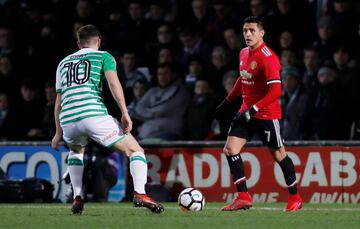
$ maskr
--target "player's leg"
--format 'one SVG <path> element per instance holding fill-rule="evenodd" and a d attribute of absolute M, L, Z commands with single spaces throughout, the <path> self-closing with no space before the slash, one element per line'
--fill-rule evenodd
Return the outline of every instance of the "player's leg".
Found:
<path fill-rule="evenodd" d="M 252 201 L 251 197 L 247 191 L 246 180 L 244 169 L 244 164 L 240 153 L 245 144 L 246 144 L 247 140 L 251 138 L 252 132 L 249 123 L 244 122 L 244 120 L 238 119 L 238 116 L 235 116 L 234 120 L 233 120 L 229 131 L 228 136 L 223 152 L 227 159 L 233 179 L 234 183 L 236 186 L 238 192 L 238 196 L 229 204 L 222 208 L 223 211 L 230 211 L 242 209 L 249 209 L 252 205 Z"/>
<path fill-rule="evenodd" d="M 83 182 L 84 162 L 83 162 L 85 147 L 87 143 L 87 137 L 82 134 L 79 130 L 79 122 L 68 124 L 63 126 L 63 138 L 65 142 L 66 142 L 70 149 L 67 160 L 68 170 L 70 177 L 71 183 L 73 190 L 74 201 L 71 209 L 74 214 L 82 214 L 84 206 L 82 201 L 83 197 Z"/>
<path fill-rule="evenodd" d="M 244 166 L 242 158 L 240 154 L 240 152 L 243 147 L 246 143 L 247 141 L 246 139 L 233 136 L 228 136 L 223 152 L 225 155 L 227 159 L 233 179 L 234 183 L 236 186 L 238 192 L 247 192 L 246 179 L 244 170 Z"/>
<path fill-rule="evenodd" d="M 302 208 L 302 200 L 300 195 L 298 192 L 296 177 L 295 171 L 295 167 L 290 157 L 286 154 L 284 145 L 283 147 L 277 148 L 279 149 L 275 148 L 269 147 L 271 153 L 276 162 L 278 163 L 283 173 L 289 194 L 288 201 L 286 206 L 283 211 L 296 211 Z"/>
<path fill-rule="evenodd" d="M 287 155 L 280 132 L 280 126 L 278 120 L 258 120 L 256 124 L 257 133 L 258 135 L 265 145 L 267 145 L 270 151 L 273 158 L 279 165 L 282 171 L 288 188 L 289 194 L 289 198 L 288 203 L 284 210 L 287 211 L 295 211 L 299 210 L 302 206 L 302 201 L 297 188 L 297 184 L 295 171 L 295 167 L 291 158 Z"/>
<path fill-rule="evenodd" d="M 129 157 L 130 165 L 129 164 L 130 170 L 133 180 L 135 194 L 134 195 L 134 204 L 137 206 L 143 206 L 148 208 L 152 211 L 158 213 L 162 212 L 164 209 L 162 205 L 156 202 L 146 195 L 145 190 L 145 185 L 147 181 L 147 169 L 148 171 L 147 163 L 143 148 L 138 143 L 134 137 L 129 133 L 124 135 L 120 125 L 117 120 L 110 116 L 85 119 L 84 122 L 88 135 L 94 140 L 103 145 L 114 149 L 118 152 L 122 152 Z"/>
<path fill-rule="evenodd" d="M 131 174 L 133 179 L 134 191 L 134 196 L 133 200 L 135 207 L 145 207 L 149 208 L 152 212 L 159 213 L 164 212 L 164 207 L 160 204 L 155 201 L 146 194 L 145 189 L 145 185 L 147 182 L 147 170 L 148 172 L 147 161 L 144 152 L 143 148 L 139 145 L 135 138 L 129 133 L 125 137 L 125 138 L 120 141 L 116 142 L 112 147 L 117 150 L 123 152 L 129 157 L 130 165 L 129 164 Z"/>
<path fill-rule="evenodd" d="M 71 209 L 74 215 L 75 214 L 82 214 L 84 206 L 82 200 L 83 192 L 82 187 L 83 189 L 83 180 L 84 164 L 83 160 L 84 154 L 84 147 L 79 146 L 69 145 L 70 149 L 67 162 L 70 179 L 73 190 L 73 195 L 74 199 L 73 204 Z"/>

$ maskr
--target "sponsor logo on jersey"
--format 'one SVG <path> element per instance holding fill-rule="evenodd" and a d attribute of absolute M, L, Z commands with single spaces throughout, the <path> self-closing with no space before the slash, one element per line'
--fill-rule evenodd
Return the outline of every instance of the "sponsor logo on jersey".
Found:
<path fill-rule="evenodd" d="M 240 72 L 240 76 L 241 76 L 243 80 L 251 79 L 252 77 L 252 73 L 247 72 L 249 71 L 243 70 L 241 71 Z"/>
<path fill-rule="evenodd" d="M 242 82 L 243 84 L 252 85 L 255 83 L 253 82 L 255 81 L 251 80 L 253 76 L 253 74 L 246 71 L 247 70 L 242 70 L 241 72 L 240 70 L 240 75 L 242 78 Z"/>

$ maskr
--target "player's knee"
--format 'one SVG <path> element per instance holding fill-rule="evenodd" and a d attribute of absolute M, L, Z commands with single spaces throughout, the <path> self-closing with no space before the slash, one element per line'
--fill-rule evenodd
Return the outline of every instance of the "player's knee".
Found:
<path fill-rule="evenodd" d="M 133 151 L 135 150 L 132 150 L 127 153 L 127 156 L 130 157 L 135 153 L 141 153 L 145 155 L 145 154 L 144 150 L 140 147 L 140 149 Z"/>
<path fill-rule="evenodd" d="M 223 152 L 226 156 L 230 156 L 238 153 L 238 152 L 236 153 L 232 147 L 228 145 L 225 145 L 224 149 L 223 147 Z"/>
<path fill-rule="evenodd" d="M 282 161 L 286 156 L 287 155 L 285 151 L 280 149 L 276 150 L 272 150 L 272 155 L 274 160 L 278 162 Z"/>
<path fill-rule="evenodd" d="M 145 154 L 144 149 L 137 143 L 135 144 L 133 144 L 129 145 L 125 151 L 125 153 L 129 158 L 133 153 L 137 152 L 140 152 Z"/>
<path fill-rule="evenodd" d="M 70 150 L 74 152 L 75 153 L 82 153 L 83 155 L 84 151 L 84 147 L 83 147 L 79 145 L 69 145 Z"/>

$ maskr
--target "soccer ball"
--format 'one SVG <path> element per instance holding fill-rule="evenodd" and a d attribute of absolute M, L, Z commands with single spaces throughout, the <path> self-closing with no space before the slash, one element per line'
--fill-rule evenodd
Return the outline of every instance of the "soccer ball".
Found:
<path fill-rule="evenodd" d="M 186 188 L 179 194 L 178 201 L 179 206 L 182 210 L 187 211 L 201 211 L 204 207 L 205 203 L 205 199 L 201 192 L 198 190 L 194 188 Z"/>

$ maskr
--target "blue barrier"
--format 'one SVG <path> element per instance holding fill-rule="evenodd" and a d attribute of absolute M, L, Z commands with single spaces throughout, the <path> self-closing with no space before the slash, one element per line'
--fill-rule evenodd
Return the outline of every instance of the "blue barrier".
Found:
<path fill-rule="evenodd" d="M 68 151 L 64 146 L 60 146 L 58 151 L 53 150 L 48 144 L 42 144 L 27 142 L 29 143 L 8 144 L 10 145 L 2 144 L 0 146 L 0 166 L 7 175 L 9 179 L 15 180 L 19 180 L 30 177 L 36 177 L 46 179 L 54 185 L 53 197 L 62 201 L 65 201 L 65 194 L 69 186 L 62 182 L 58 182 L 61 178 L 67 167 L 65 160 Z M 125 158 L 122 154 L 117 154 L 119 164 L 117 184 L 109 191 L 109 201 L 116 202 L 121 201 L 125 194 L 125 174 L 124 170 Z"/>

